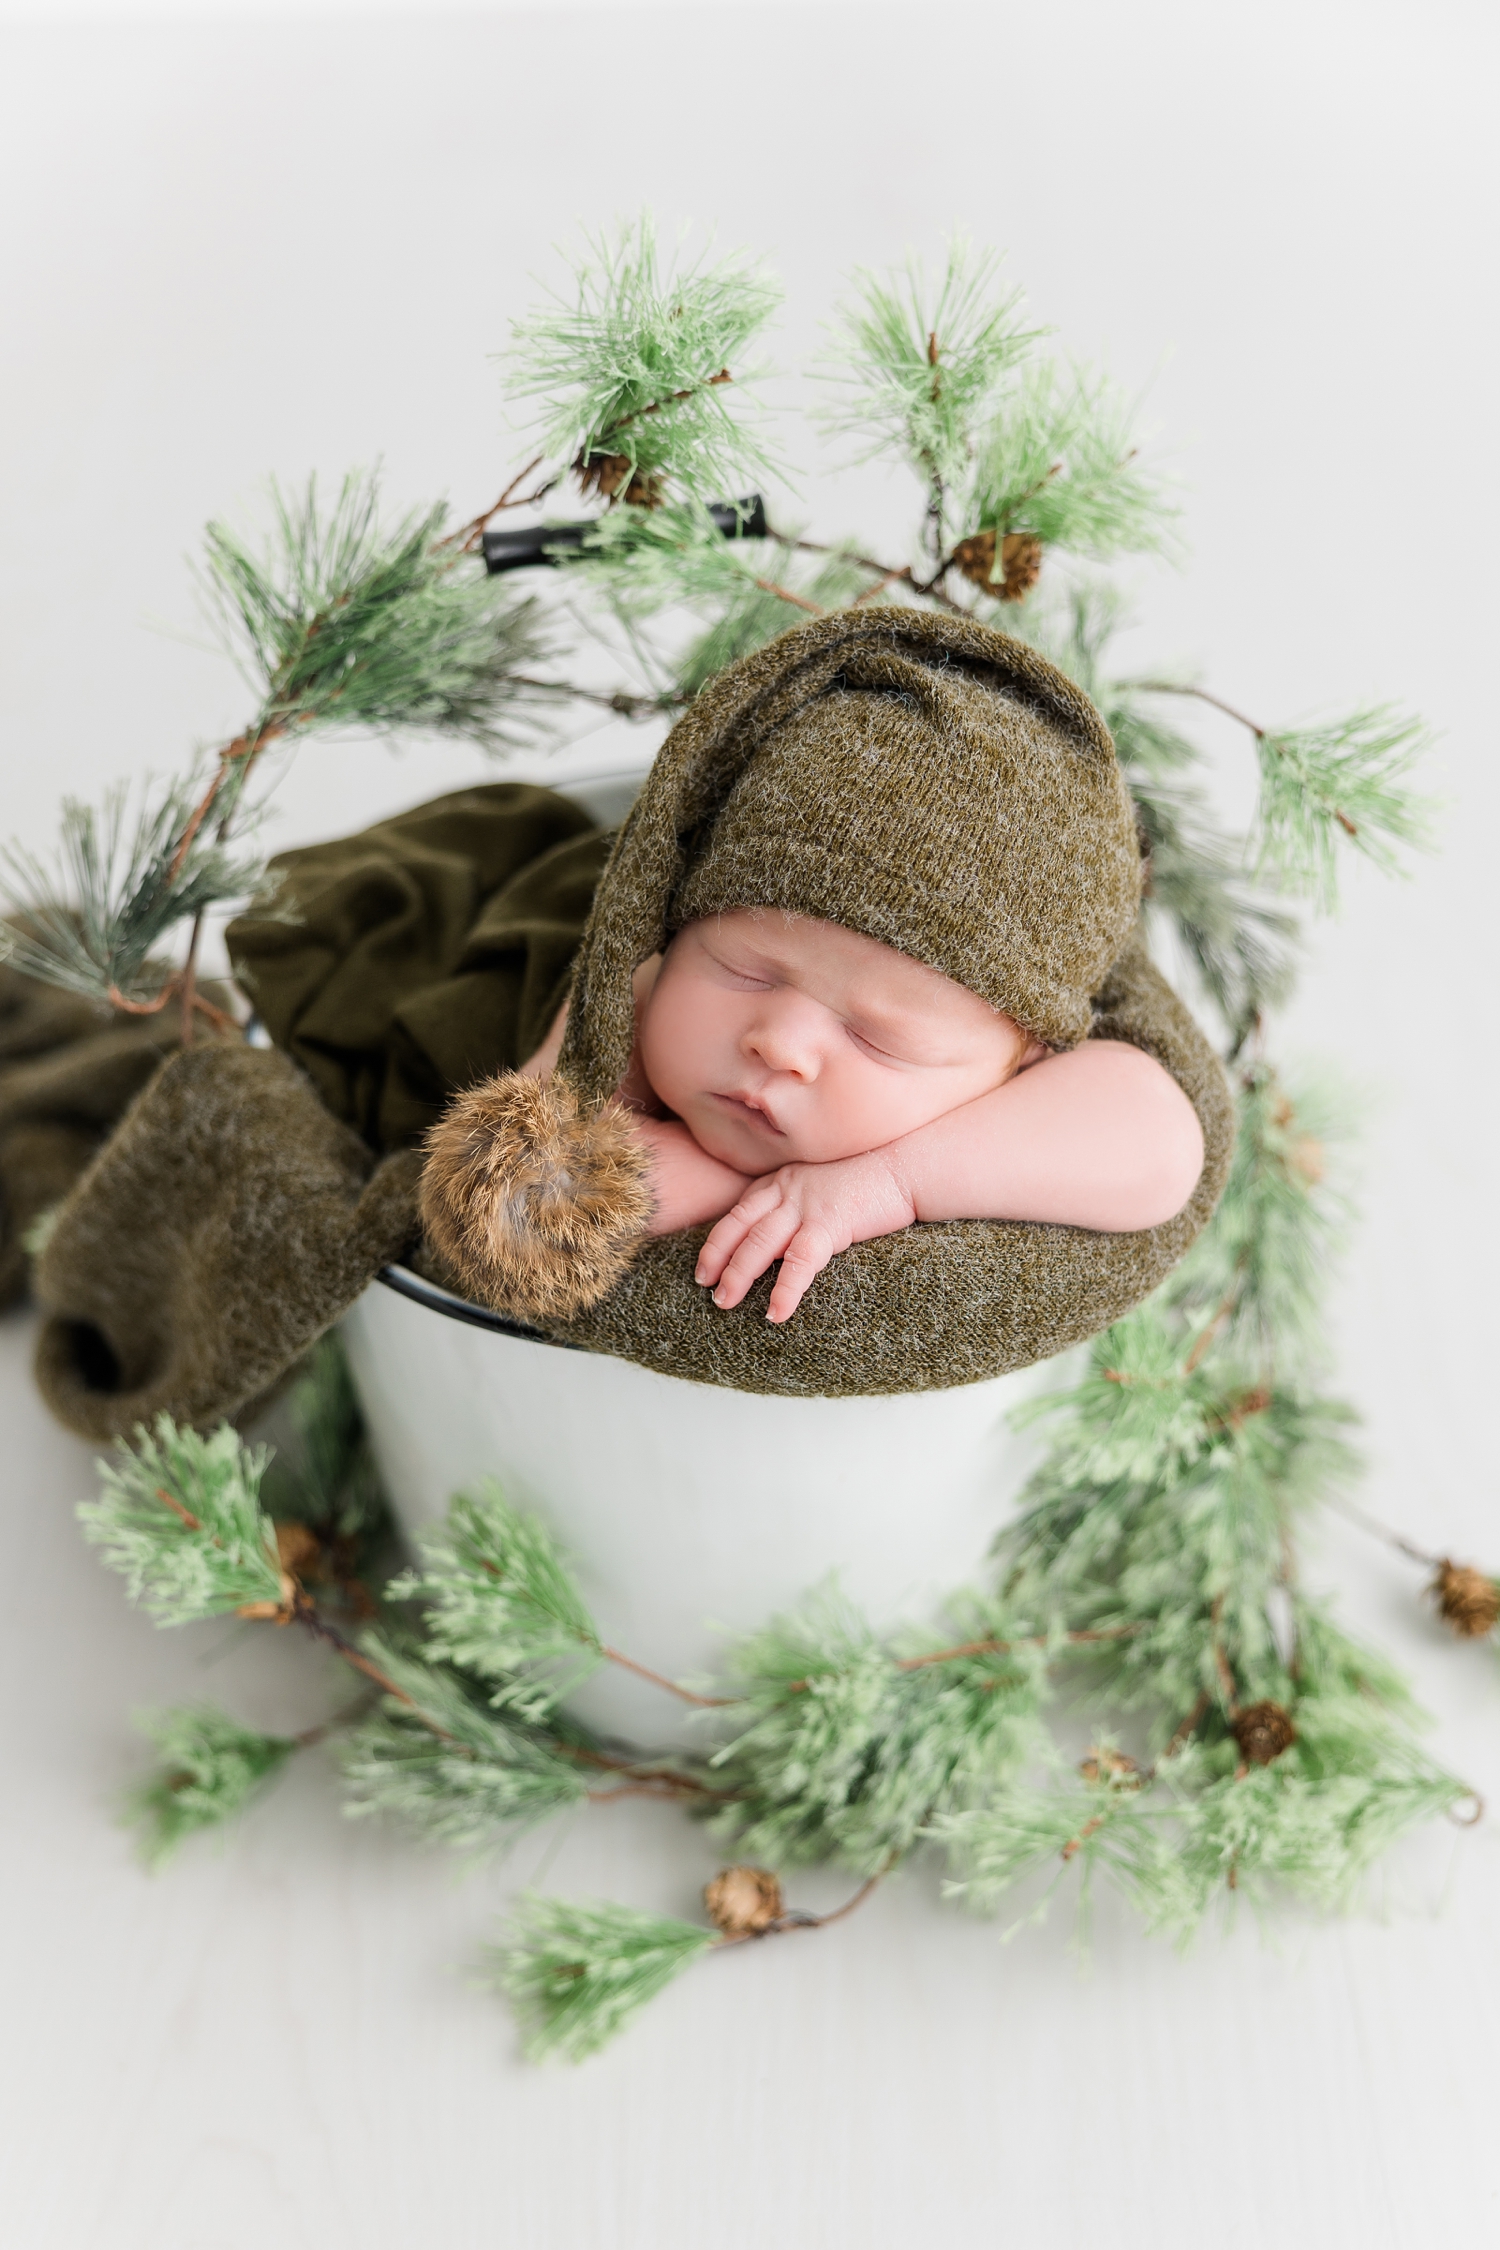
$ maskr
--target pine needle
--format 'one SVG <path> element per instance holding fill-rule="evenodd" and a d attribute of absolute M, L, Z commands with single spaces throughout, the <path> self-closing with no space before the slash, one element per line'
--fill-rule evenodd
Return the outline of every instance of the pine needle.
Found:
<path fill-rule="evenodd" d="M 882 457 L 894 449 L 904 455 L 925 481 L 949 487 L 965 477 L 976 433 L 987 416 L 1002 379 L 1023 357 L 1042 332 L 1019 325 L 1020 291 L 1000 291 L 1000 257 L 953 237 L 940 277 L 933 283 L 915 258 L 900 273 L 856 273 L 854 293 L 835 318 L 830 349 L 817 372 L 840 393 L 822 414 L 828 426 L 858 439 L 857 460 Z"/>
<path fill-rule="evenodd" d="M 323 508 L 314 478 L 296 499 L 271 484 L 273 527 L 270 544 L 256 554 L 232 528 L 217 522 L 206 531 L 205 591 L 260 700 L 246 738 L 336 726 L 385 732 L 414 728 L 461 734 L 491 749 L 525 738 L 524 714 L 532 695 L 510 677 L 546 655 L 535 602 L 440 541 L 446 512 L 440 504 L 381 525 L 375 474 L 350 472 L 331 508 Z"/>
<path fill-rule="evenodd" d="M 1130 408 L 1120 392 L 1103 376 L 1076 367 L 1065 375 L 1055 364 L 1043 361 L 1025 369 L 1003 397 L 980 443 L 967 495 L 966 529 L 1029 532 L 1043 543 L 1096 559 L 1161 551 L 1169 542 L 1177 512 L 1160 480 L 1139 468 Z"/>
<path fill-rule="evenodd" d="M 389 1815 L 426 1840 L 471 1853 L 489 1848 L 586 1797 L 588 1784 L 583 1768 L 549 1739 L 508 1712 L 498 1717 L 479 1688 L 428 1654 L 408 1655 L 383 1638 L 368 1636 L 365 1645 L 387 1675 L 413 1699 L 408 1706 L 391 1697 L 344 1740 L 339 1760 L 349 1791 L 349 1816 Z"/>
<path fill-rule="evenodd" d="M 974 1597 L 957 1608 L 949 1633 L 915 1644 L 911 1652 L 995 1640 L 1013 1644 L 938 1664 L 904 1667 L 896 1649 L 883 1643 L 856 1610 L 831 1588 L 736 1648 L 733 1675 L 742 1703 L 723 1715 L 738 1731 L 712 1764 L 737 1799 L 713 1817 L 713 1830 L 752 1857 L 779 1866 L 833 1860 L 868 1878 L 905 1853 L 936 1812 L 968 1801 L 1027 1756 L 1036 1744 L 1044 1655 L 1009 1614 Z"/>
<path fill-rule="evenodd" d="M 113 1458 L 100 1464 L 100 1497 L 77 1508 L 87 1541 L 100 1548 L 106 1565 L 124 1576 L 128 1598 L 148 1611 L 159 1625 L 174 1625 L 232 1612 L 256 1603 L 280 1604 L 285 1590 L 272 1524 L 259 1505 L 259 1487 L 267 1458 L 264 1449 L 246 1447 L 227 1423 L 207 1438 L 161 1414 L 150 1432 L 139 1430 L 133 1447 L 120 1442 Z"/>
<path fill-rule="evenodd" d="M 531 1721 L 544 1717 L 604 1660 L 599 1635 L 565 1560 L 540 1520 L 513 1507 L 496 1484 L 453 1499 L 444 1530 L 422 1541 L 423 1566 L 391 1583 L 390 1599 L 426 1602 L 425 1638 L 435 1654 L 495 1682 L 492 1704 Z"/>
<path fill-rule="evenodd" d="M 620 461 L 619 487 L 638 478 L 652 501 L 669 482 L 679 500 L 706 505 L 772 470 L 764 445 L 742 420 L 745 386 L 755 376 L 742 357 L 779 302 L 780 290 L 761 270 L 738 258 L 673 265 L 661 259 L 650 215 L 643 215 L 609 237 L 590 238 L 574 272 L 575 295 L 513 324 L 504 385 L 510 397 L 545 401 L 537 420 L 538 443 L 561 470 L 572 463 L 587 475 L 591 462 Z"/>
<path fill-rule="evenodd" d="M 1362 710 L 1321 727 L 1257 734 L 1261 781 L 1257 867 L 1289 888 L 1306 893 L 1326 912 L 1337 902 L 1337 862 L 1342 849 L 1353 848 L 1387 873 L 1400 870 L 1398 843 L 1425 849 L 1430 841 L 1431 804 L 1406 784 L 1412 768 L 1431 747 L 1430 730 L 1421 722 L 1386 705 Z"/>
<path fill-rule="evenodd" d="M 51 867 L 18 846 L 0 847 L 0 865 L 16 920 L 0 929 L 0 957 L 20 972 L 106 1005 L 118 997 L 141 1004 L 155 999 L 168 973 L 159 952 L 178 926 L 214 908 L 245 898 L 262 881 L 263 861 L 256 853 L 232 852 L 202 830 L 174 873 L 177 846 L 202 788 L 202 775 L 198 771 L 141 801 L 132 821 L 124 786 L 108 791 L 98 811 L 75 799 L 64 799 L 56 860 Z"/>
<path fill-rule="evenodd" d="M 141 1715 L 136 1722 L 150 1739 L 161 1762 L 158 1769 L 129 1793 L 126 1817 L 139 1828 L 141 1855 L 152 1869 L 161 1867 L 190 1835 L 233 1822 L 299 1747 L 297 1739 L 267 1735 L 241 1726 L 214 1706 L 165 1710 Z"/>
<path fill-rule="evenodd" d="M 601 2048 L 651 1999 L 716 1942 L 712 1929 L 603 1902 L 558 1900 L 529 1895 L 520 1901 L 503 1941 L 487 1950 L 488 1980 L 509 1996 L 524 2030 L 526 2055 L 533 2060 L 554 2054 L 575 2063 Z"/>

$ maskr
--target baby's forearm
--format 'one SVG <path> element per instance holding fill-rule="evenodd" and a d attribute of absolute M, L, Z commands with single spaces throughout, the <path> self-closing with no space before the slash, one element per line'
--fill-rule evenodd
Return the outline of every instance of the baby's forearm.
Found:
<path fill-rule="evenodd" d="M 1180 1087 L 1155 1060 L 1123 1042 L 1091 1041 L 1071 1052 L 1047 1057 L 994 1091 L 874 1153 L 889 1166 L 905 1200 L 919 1221 L 972 1218 L 1061 1223 L 1102 1231 L 1133 1231 L 1157 1225 L 1182 1209 L 1203 1168 L 1203 1140 L 1196 1113 Z"/>

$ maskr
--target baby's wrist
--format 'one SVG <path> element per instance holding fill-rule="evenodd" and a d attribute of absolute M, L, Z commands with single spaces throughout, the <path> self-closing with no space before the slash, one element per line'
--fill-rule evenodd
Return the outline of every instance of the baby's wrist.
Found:
<path fill-rule="evenodd" d="M 914 1222 L 917 1216 L 914 1197 L 903 1168 L 891 1149 L 872 1150 L 854 1161 L 858 1167 L 862 1192 L 869 1199 L 871 1220 L 876 1223 L 872 1231 L 883 1233 L 899 1231 Z"/>

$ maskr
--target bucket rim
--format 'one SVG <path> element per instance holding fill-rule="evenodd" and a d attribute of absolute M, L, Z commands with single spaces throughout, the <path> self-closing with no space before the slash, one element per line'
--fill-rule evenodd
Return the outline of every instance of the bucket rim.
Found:
<path fill-rule="evenodd" d="M 559 1349 L 578 1351 L 585 1347 L 549 1335 L 490 1308 L 478 1305 L 428 1280 L 402 1264 L 389 1264 L 376 1271 L 375 1281 L 412 1302 L 447 1318 L 488 1331 Z"/>

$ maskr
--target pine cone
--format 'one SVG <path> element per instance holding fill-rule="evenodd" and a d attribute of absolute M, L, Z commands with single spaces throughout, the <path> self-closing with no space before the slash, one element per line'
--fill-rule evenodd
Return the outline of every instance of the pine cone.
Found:
<path fill-rule="evenodd" d="M 782 1917 L 784 1906 L 781 1885 L 776 1875 L 765 1869 L 748 1865 L 737 1865 L 724 1869 L 708 1883 L 702 1896 L 710 1919 L 725 1937 L 760 1936 Z"/>
<path fill-rule="evenodd" d="M 1500 1620 L 1500 1584 L 1473 1566 L 1459 1565 L 1443 1557 L 1429 1590 L 1435 1598 L 1440 1616 L 1458 1638 L 1477 1638 L 1488 1634 Z"/>
<path fill-rule="evenodd" d="M 1230 1730 L 1248 1764 L 1267 1766 L 1286 1751 L 1297 1739 L 1295 1726 L 1288 1711 L 1274 1700 L 1264 1700 L 1243 1708 L 1230 1721 Z"/>
<path fill-rule="evenodd" d="M 1088 1752 L 1078 1769 L 1083 1778 L 1091 1782 L 1108 1784 L 1118 1788 L 1139 1788 L 1142 1779 L 1141 1770 L 1137 1762 L 1122 1752 L 1096 1746 Z"/>
<path fill-rule="evenodd" d="M 278 1520 L 274 1526 L 279 1562 L 283 1571 L 300 1580 L 319 1575 L 322 1553 L 320 1542 L 309 1526 L 296 1520 Z"/>
<path fill-rule="evenodd" d="M 428 1135 L 418 1206 L 428 1241 L 472 1297 L 527 1319 L 571 1318 L 599 1300 L 623 1275 L 643 1240 L 652 1210 L 649 1155 L 627 1112 L 615 1102 L 584 1112 L 570 1084 L 557 1074 L 541 1080 L 510 1071 L 459 1095 Z"/>
<path fill-rule="evenodd" d="M 954 548 L 952 561 L 965 577 L 998 600 L 1009 603 L 1019 601 L 1035 585 L 1040 574 L 1043 554 L 1042 542 L 1031 533 L 1013 532 L 1005 534 L 999 543 L 1000 577 L 995 576 L 997 535 L 992 528 L 967 537 Z"/>
<path fill-rule="evenodd" d="M 597 493 L 607 500 L 622 499 L 625 504 L 655 509 L 663 505 L 662 479 L 659 475 L 645 474 L 633 470 L 629 455 L 592 451 L 578 454 L 574 467 L 584 494 Z"/>

